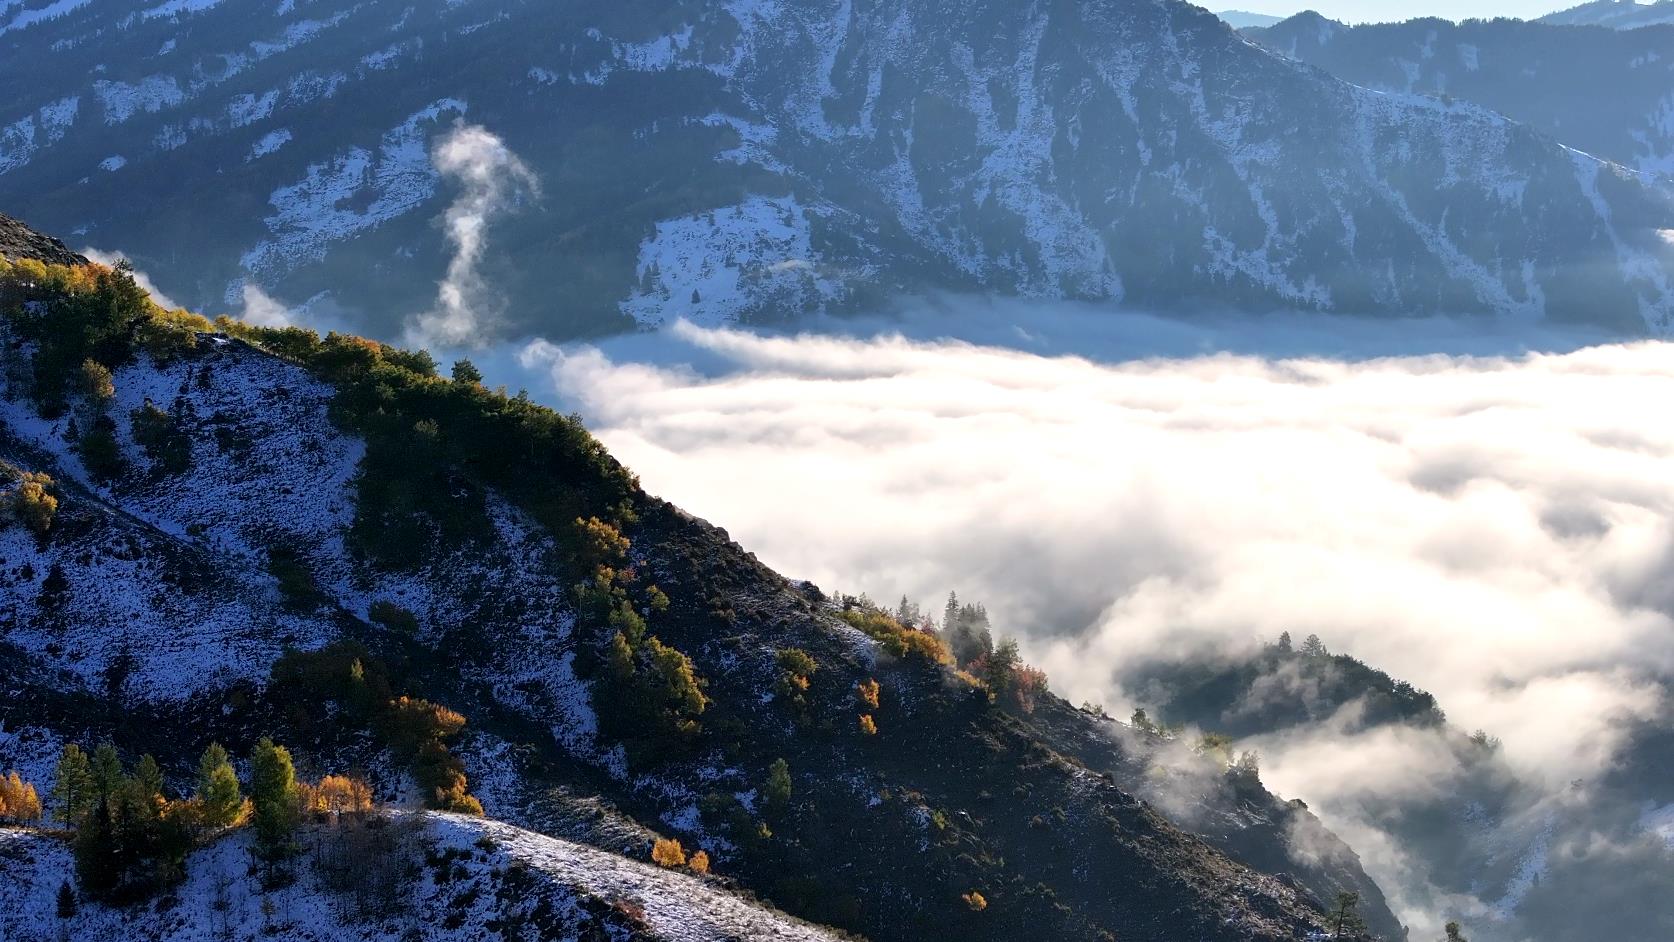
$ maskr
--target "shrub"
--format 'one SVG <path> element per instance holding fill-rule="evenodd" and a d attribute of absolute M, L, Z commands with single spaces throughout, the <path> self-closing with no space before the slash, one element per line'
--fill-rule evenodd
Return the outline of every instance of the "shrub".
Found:
<path fill-rule="evenodd" d="M 379 600 L 371 604 L 369 611 L 370 619 L 390 630 L 407 636 L 416 635 L 419 629 L 419 623 L 415 614 L 401 606 L 387 600 Z"/>
<path fill-rule="evenodd" d="M 699 875 L 707 875 L 710 871 L 710 859 L 707 853 L 701 849 L 692 854 L 687 862 L 687 866 L 690 871 Z"/>
<path fill-rule="evenodd" d="M 22 823 L 30 823 L 40 820 L 43 815 L 42 806 L 34 786 L 23 781 L 18 772 L 14 770 L 0 780 L 0 818 Z"/>
<path fill-rule="evenodd" d="M 874 737 L 877 733 L 877 726 L 872 716 L 868 714 L 863 714 L 859 716 L 859 727 L 861 734 Z"/>
<path fill-rule="evenodd" d="M 654 863 L 665 868 L 677 868 L 687 864 L 687 856 L 679 840 L 671 838 L 656 839 L 653 845 L 651 853 L 651 858 Z"/>
<path fill-rule="evenodd" d="M 52 478 L 43 473 L 25 473 L 16 487 L 9 495 L 13 516 L 37 535 L 45 535 L 50 529 L 59 505 L 58 499 L 47 490 L 53 486 Z"/>
<path fill-rule="evenodd" d="M 108 367 L 91 358 L 87 358 L 82 363 L 78 372 L 78 386 L 80 393 L 88 399 L 96 408 L 101 409 L 115 396 L 115 390 L 112 372 Z"/>
<path fill-rule="evenodd" d="M 961 899 L 971 911 L 976 912 L 984 911 L 988 906 L 986 899 L 980 892 L 973 890 L 967 893 L 961 895 Z"/>
<path fill-rule="evenodd" d="M 764 808 L 772 813 L 781 814 L 787 810 L 792 793 L 792 784 L 787 761 L 780 757 L 770 765 L 768 775 L 762 790 L 762 797 Z"/>
<path fill-rule="evenodd" d="M 876 710 L 880 705 L 880 685 L 874 678 L 859 682 L 856 689 L 856 697 L 861 706 Z"/>
<path fill-rule="evenodd" d="M 130 414 L 133 437 L 155 464 L 167 473 L 178 474 L 188 470 L 191 462 L 191 446 L 189 437 L 180 430 L 174 416 L 158 407 L 148 399 Z"/>
<path fill-rule="evenodd" d="M 77 450 L 85 467 L 97 479 L 109 481 L 121 475 L 124 465 L 115 433 L 115 423 L 107 416 L 99 416 L 82 430 L 77 442 Z"/>
<path fill-rule="evenodd" d="M 852 607 L 838 613 L 842 619 L 880 643 L 884 650 L 897 657 L 916 657 L 933 663 L 952 666 L 955 660 L 946 645 L 937 637 L 927 632 L 907 628 L 890 616 L 880 611 Z"/>
<path fill-rule="evenodd" d="M 775 685 L 775 691 L 780 695 L 791 699 L 800 706 L 804 703 L 802 695 L 808 690 L 811 684 L 811 678 L 818 668 L 817 662 L 805 651 L 797 648 L 785 648 L 778 651 L 776 655 L 776 662 L 780 673 Z"/>

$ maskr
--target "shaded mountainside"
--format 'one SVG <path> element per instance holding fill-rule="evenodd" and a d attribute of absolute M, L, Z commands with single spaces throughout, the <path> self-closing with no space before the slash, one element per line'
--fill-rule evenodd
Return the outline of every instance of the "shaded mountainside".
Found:
<path fill-rule="evenodd" d="M 1206 731 L 1232 737 L 1231 749 L 1264 752 L 1379 752 L 1392 765 L 1409 756 L 1415 769 L 1388 768 L 1379 787 L 1335 798 L 1318 810 L 1330 821 L 1357 821 L 1390 836 L 1406 858 L 1401 867 L 1374 872 L 1383 889 L 1411 904 L 1465 920 L 1470 938 L 1498 942 L 1521 940 L 1659 939 L 1674 925 L 1674 909 L 1646 888 L 1674 879 L 1674 794 L 1667 785 L 1674 749 L 1668 733 L 1668 714 L 1622 727 L 1618 761 L 1601 780 L 1549 783 L 1513 768 L 1496 738 L 1481 730 L 1469 734 L 1450 724 L 1433 696 L 1347 655 L 1329 653 L 1316 639 L 1293 648 L 1288 638 L 1247 655 L 1129 666 L 1123 681 L 1148 708 L 1150 732 L 1132 752 L 1143 756 L 1145 743 Z"/>
<path fill-rule="evenodd" d="M 1245 31 L 1257 42 L 1356 84 L 1393 93 L 1431 95 L 1471 102 L 1506 116 L 1571 147 L 1648 173 L 1674 177 L 1674 24 L 1622 31 L 1559 26 L 1505 19 L 1457 23 L 1431 18 L 1398 23 L 1348 26 L 1305 12 L 1272 27 Z"/>
<path fill-rule="evenodd" d="M 361 722 L 334 677 L 364 674 L 393 691 L 443 702 L 470 718 L 454 751 L 491 818 L 643 858 L 657 833 L 709 851 L 717 872 L 794 915 L 887 942 L 957 931 L 980 939 L 1293 940 L 1318 930 L 1332 888 L 1371 885 L 1351 855 L 1322 866 L 1269 817 L 1226 815 L 1197 836 L 1123 782 L 1113 730 L 1053 699 L 1030 715 L 995 704 L 980 683 L 949 671 L 916 631 L 850 617 L 809 585 L 786 582 L 716 529 L 646 494 L 574 420 L 434 372 L 427 358 L 351 338 L 205 322 L 150 307 L 121 276 L 58 270 L 7 283 L 0 425 L 1 490 L 21 511 L 0 533 L 0 763 L 44 784 L 62 743 L 114 738 L 128 754 L 155 753 L 170 780 L 183 780 L 210 738 L 243 755 L 262 734 L 290 743 L 305 774 L 364 768 L 387 798 L 425 794 L 397 754 Z M 49 473 L 57 503 L 46 524 L 22 514 L 21 472 Z M 1215 807 L 1242 801 L 1279 815 L 1283 805 L 1256 785 L 1245 796 L 1205 801 Z M 84 358 L 111 367 L 108 392 L 89 380 Z M 1380 928 L 1394 921 L 1369 889 L 1365 912 Z"/>
<path fill-rule="evenodd" d="M 885 304 L 901 292 L 947 290 L 1115 300 L 1155 308 L 1309 309 L 1386 314 L 1477 313 L 1587 321 L 1635 331 L 1667 329 L 1674 314 L 1674 247 L 1657 233 L 1674 228 L 1669 194 L 1634 174 L 1570 151 L 1478 107 L 1361 89 L 1255 47 L 1210 13 L 1175 0 L 936 3 L 929 0 L 720 0 L 412 5 L 394 0 L 303 0 L 250 10 L 224 3 L 84 5 L 23 0 L 0 28 L 0 201 L 87 244 L 129 252 L 177 298 L 205 310 L 241 305 L 246 283 L 393 337 L 401 314 L 428 310 L 450 249 L 434 222 L 454 195 L 427 152 L 456 120 L 482 125 L 501 137 L 543 182 L 545 195 L 496 224 L 485 276 L 510 299 L 498 331 L 563 339 L 672 321 L 779 320 Z"/>

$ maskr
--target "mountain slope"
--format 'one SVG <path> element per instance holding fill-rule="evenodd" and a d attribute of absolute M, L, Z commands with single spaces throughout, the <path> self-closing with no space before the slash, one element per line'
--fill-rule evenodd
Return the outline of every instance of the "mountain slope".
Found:
<path fill-rule="evenodd" d="M 111 908 L 86 902 L 67 920 L 57 915 L 57 890 L 74 872 L 63 843 L 49 836 L 0 829 L 0 933 L 11 939 L 73 938 L 90 942 L 281 938 L 309 942 L 349 938 L 464 942 L 517 930 L 543 940 L 630 938 L 647 942 L 724 942 L 740 938 L 829 942 L 838 936 L 750 904 L 703 881 L 586 847 L 488 821 L 429 813 L 414 821 L 397 817 L 391 828 L 414 827 L 408 851 L 419 874 L 400 886 L 404 901 L 400 915 L 371 920 L 353 918 L 352 900 L 309 876 L 290 886 L 263 892 L 249 873 L 250 847 L 243 835 L 225 839 L 191 857 L 188 875 L 168 908 Z"/>
<path fill-rule="evenodd" d="M 1316 66 L 1355 84 L 1399 94 L 1423 94 L 1460 99 L 1503 114 L 1564 144 L 1647 173 L 1674 177 L 1674 36 L 1674 24 L 1618 32 L 1506 20 L 1454 22 L 1424 18 L 1403 23 L 1348 26 L 1308 13 L 1247 34 L 1269 48 Z"/>
<path fill-rule="evenodd" d="M 1386 314 L 1477 313 L 1587 320 L 1630 330 L 1663 330 L 1671 319 L 1674 209 L 1666 192 L 1476 108 L 1359 89 L 1255 48 L 1212 15 L 1176 0 L 944 4 L 911 0 L 856 6 L 845 0 L 456 4 L 422 11 L 391 0 L 294 2 L 250 13 L 227 4 L 74 6 L 52 19 L 28 18 L 45 0 L 25 0 L 0 44 L 0 201 L 85 243 L 128 251 L 175 295 L 201 308 L 243 304 L 246 283 L 387 337 L 431 306 L 451 248 L 433 223 L 457 191 L 427 156 L 455 120 L 480 124 L 501 137 L 545 185 L 495 224 L 482 278 L 505 297 L 476 297 L 476 335 L 535 333 L 559 339 L 686 318 L 777 321 L 882 303 L 905 291 L 951 290 L 1119 300 L 1147 307 L 1301 308 Z"/>
<path fill-rule="evenodd" d="M 718 530 L 648 495 L 575 423 L 523 401 L 431 375 L 426 359 L 350 338 L 220 324 L 235 337 L 152 310 L 91 351 L 111 361 L 113 396 L 53 398 L 51 364 L 76 361 L 75 292 L 61 294 L 43 284 L 8 284 L 7 345 L 0 460 L 54 477 L 59 507 L 45 531 L 0 530 L 6 596 L 0 664 L 0 762 L 42 782 L 61 743 L 112 737 L 132 754 L 150 750 L 179 778 L 211 738 L 241 753 L 261 734 L 289 742 L 310 774 L 362 767 L 389 798 L 417 792 L 406 769 L 307 681 L 270 681 L 284 652 L 352 641 L 354 658 L 409 693 L 445 703 L 470 717 L 472 731 L 456 749 L 488 813 L 523 826 L 643 855 L 648 827 L 710 851 L 719 871 L 792 913 L 886 942 L 947 931 L 1008 940 L 1044 931 L 1060 939 L 1292 939 L 1318 929 L 1327 888 L 1367 879 L 1350 857 L 1321 868 L 1281 831 L 1223 824 L 1200 839 L 1118 784 L 1113 764 L 1077 761 L 1085 741 L 1109 732 L 1056 700 L 1032 715 L 994 705 L 981 687 L 914 653 L 912 632 L 865 620 L 766 569 Z M 76 290 L 127 295 L 120 277 Z M 1367 917 L 1393 926 L 1389 912 L 1369 897 Z M 876 679 L 875 707 L 856 700 L 863 682 Z M 799 683 L 787 678 L 785 663 L 812 663 Z M 1278 879 L 1238 860 L 1298 874 Z"/>

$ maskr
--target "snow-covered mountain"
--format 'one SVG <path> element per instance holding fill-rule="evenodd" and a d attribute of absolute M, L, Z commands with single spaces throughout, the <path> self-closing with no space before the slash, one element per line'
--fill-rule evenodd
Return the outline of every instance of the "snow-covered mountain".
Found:
<path fill-rule="evenodd" d="M 1504 19 L 1457 22 L 1425 18 L 1401 23 L 1349 26 L 1306 12 L 1270 28 L 1249 30 L 1245 34 L 1275 51 L 1319 67 L 1352 83 L 1396 94 L 1419 94 L 1469 102 L 1500 113 L 1569 147 L 1666 179 L 1674 179 L 1674 25 L 1612 31 Z"/>
<path fill-rule="evenodd" d="M 1217 11 L 1217 16 L 1236 29 L 1272 26 L 1282 21 L 1286 17 L 1236 10 Z"/>
<path fill-rule="evenodd" d="M 1594 25 L 1623 30 L 1653 25 L 1674 24 L 1674 0 L 1655 0 L 1649 3 L 1641 3 L 1636 0 L 1595 0 L 1579 6 L 1540 17 L 1537 22 L 1559 25 Z"/>
<path fill-rule="evenodd" d="M 1390 314 L 1489 312 L 1663 331 L 1674 321 L 1674 207 L 1666 190 L 1633 172 L 1565 148 L 1480 107 L 1353 86 L 1251 44 L 1212 14 L 1177 0 L 934 3 L 929 0 L 597 0 L 557 5 L 524 0 L 417 7 L 393 0 L 294 0 L 258 8 L 232 4 L 7 0 L 0 35 L 0 203 L 83 244 L 128 252 L 181 302 L 214 310 L 241 305 L 247 283 L 386 337 L 431 305 L 452 249 L 437 221 L 459 190 L 430 160 L 432 144 L 457 120 L 485 126 L 532 170 L 543 186 L 493 229 L 480 280 L 511 303 L 485 332 L 571 337 L 685 318 L 778 321 L 883 302 L 902 292 L 944 289 L 1123 301 L 1149 307 L 1297 308 Z"/>
<path fill-rule="evenodd" d="M 279 658 L 336 644 L 356 644 L 355 662 L 469 718 L 468 732 L 452 746 L 488 816 L 514 826 L 643 860 L 659 834 L 708 851 L 717 872 L 795 915 L 886 942 L 932 937 L 952 926 L 981 938 L 1291 940 L 1321 929 L 1323 901 L 1352 886 L 1368 921 L 1389 937 L 1401 929 L 1351 849 L 1256 783 L 1229 790 L 1212 774 L 1202 792 L 1177 795 L 1200 813 L 1177 823 L 1139 797 L 1155 774 L 1097 719 L 1045 694 L 1031 712 L 1005 708 L 928 654 L 917 632 L 860 617 L 807 584 L 785 581 L 714 528 L 649 495 L 574 421 L 462 379 L 441 379 L 426 358 L 352 339 L 195 322 L 158 310 L 106 332 L 114 295 L 80 308 L 32 276 L 0 283 L 0 490 L 7 495 L 0 534 L 0 765 L 45 786 L 63 743 L 114 739 L 127 755 L 156 754 L 169 781 L 185 782 L 211 738 L 243 755 L 262 734 L 284 739 L 307 775 L 363 768 L 386 800 L 413 801 L 413 774 L 339 708 L 274 680 Z M 47 473 L 57 503 L 46 527 L 11 515 L 20 473 Z M 82 364 L 84 352 L 111 361 L 108 394 L 78 382 L 56 401 L 53 364 Z M 164 909 L 157 920 L 92 912 L 87 932 L 192 932 Z M 591 878 L 613 887 L 647 872 L 611 858 L 603 875 L 566 862 L 553 893 Z M 581 853 L 474 824 L 548 874 L 543 859 Z M 54 879 L 34 876 L 11 914 L 34 926 Z M 32 236 L 18 254 L 56 257 L 65 247 Z M 432 913 L 450 897 L 425 892 L 413 905 Z M 304 884 L 292 901 L 299 911 L 317 906 Z M 739 938 L 797 937 L 742 931 Z"/>

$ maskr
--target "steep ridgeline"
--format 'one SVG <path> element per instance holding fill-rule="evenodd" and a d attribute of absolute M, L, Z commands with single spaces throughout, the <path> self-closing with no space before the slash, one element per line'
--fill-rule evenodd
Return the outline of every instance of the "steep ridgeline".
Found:
<path fill-rule="evenodd" d="M 427 311 L 451 250 L 436 222 L 458 190 L 433 168 L 428 150 L 458 120 L 497 133 L 545 185 L 494 229 L 483 279 L 512 302 L 491 329 L 566 338 L 676 319 L 776 321 L 885 303 L 903 292 L 946 290 L 1117 300 L 1150 308 L 1311 309 L 1382 314 L 1480 313 L 1581 320 L 1637 331 L 1673 325 L 1674 209 L 1667 192 L 1474 106 L 1359 88 L 1250 44 L 1212 14 L 1178 0 L 984 0 L 950 5 L 929 0 L 600 0 L 412 5 L 400 0 L 292 0 L 255 9 L 219 2 L 13 0 L 0 19 L 0 202 L 92 246 L 127 251 L 180 301 L 212 311 L 241 305 L 246 281 L 394 337 L 401 314 Z"/>
<path fill-rule="evenodd" d="M 1293 647 L 1288 637 L 1246 657 L 1131 665 L 1123 681 L 1151 710 L 1141 725 L 1154 752 L 1194 730 L 1230 736 L 1232 750 L 1281 751 L 1314 742 L 1351 754 L 1358 749 L 1392 749 L 1421 765 L 1421 776 L 1435 787 L 1391 788 L 1375 797 L 1339 796 L 1319 811 L 1328 819 L 1350 819 L 1390 835 L 1405 861 L 1379 860 L 1372 875 L 1409 905 L 1465 922 L 1469 938 L 1481 942 L 1585 942 L 1598 938 L 1651 939 L 1664 937 L 1674 921 L 1674 904 L 1650 888 L 1674 881 L 1674 790 L 1668 785 L 1674 754 L 1668 714 L 1624 728 L 1618 762 L 1601 781 L 1549 782 L 1523 777 L 1506 762 L 1499 741 L 1482 731 L 1469 734 L 1450 725 L 1432 696 L 1346 655 L 1330 653 L 1316 638 Z M 1130 757 L 1147 754 L 1143 741 L 1129 748 Z"/>
<path fill-rule="evenodd" d="M 1122 743 L 1109 726 L 1048 696 L 1032 713 L 993 698 L 984 682 L 952 671 L 939 641 L 873 612 L 847 610 L 767 570 L 719 530 L 651 497 L 574 421 L 480 387 L 464 369 L 443 380 L 426 357 L 346 337 L 249 327 L 156 310 L 118 272 L 33 268 L 0 279 L 6 336 L 0 423 L 7 525 L 0 532 L 0 765 L 44 785 L 63 742 L 113 739 L 127 755 L 156 754 L 169 781 L 184 781 L 210 739 L 242 755 L 263 734 L 290 743 L 306 776 L 363 768 L 383 796 L 430 797 L 380 721 L 364 720 L 373 689 L 446 704 L 469 719 L 452 752 L 489 817 L 644 859 L 658 833 L 706 851 L 716 872 L 794 915 L 887 942 L 960 935 L 984 939 L 1291 941 L 1319 931 L 1336 887 L 1366 886 L 1361 912 L 1392 936 L 1396 925 L 1351 853 L 1323 862 L 1270 816 L 1223 814 L 1199 836 L 1123 786 Z M 49 474 L 50 507 L 23 473 Z M 1256 783 L 1256 804 L 1280 808 Z"/>
<path fill-rule="evenodd" d="M 1457 22 L 1423 18 L 1402 23 L 1346 26 L 1306 12 L 1266 29 L 1245 30 L 1247 35 L 1271 49 L 1319 67 L 1350 82 L 1393 93 L 1430 95 L 1463 100 L 1499 112 L 1571 147 L 1650 174 L 1674 177 L 1674 24 L 1624 31 L 1566 27 L 1504 19 Z"/>
<path fill-rule="evenodd" d="M 1674 0 L 1654 0 L 1648 3 L 1641 3 L 1636 0 L 1596 0 L 1576 7 L 1539 17 L 1535 22 L 1557 25 L 1596 25 L 1618 30 L 1629 30 L 1651 25 L 1674 24 Z"/>

